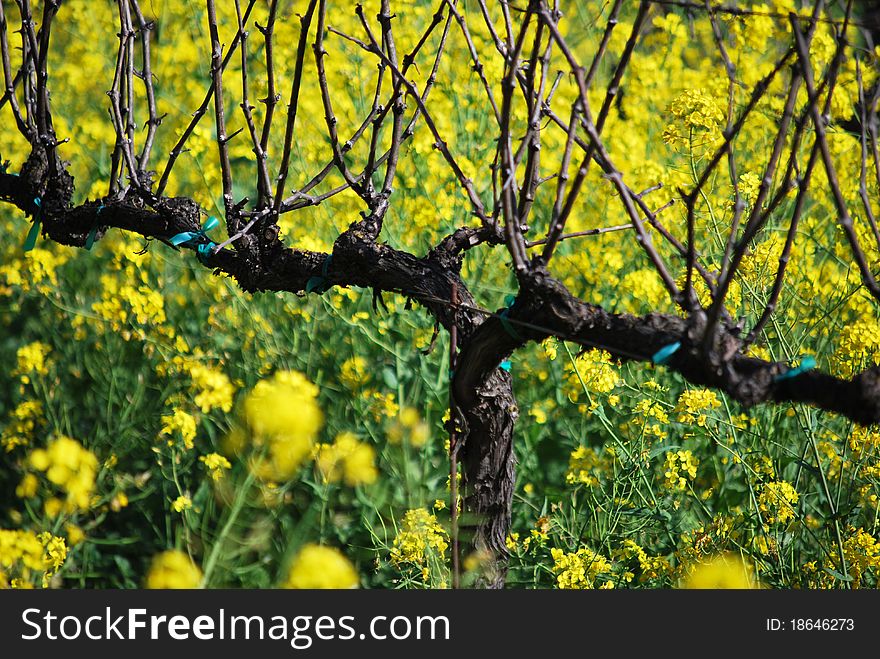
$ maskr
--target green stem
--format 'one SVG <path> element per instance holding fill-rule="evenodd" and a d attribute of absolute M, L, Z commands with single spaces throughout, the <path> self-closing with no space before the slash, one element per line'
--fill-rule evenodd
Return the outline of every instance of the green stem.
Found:
<path fill-rule="evenodd" d="M 237 493 L 228 517 L 218 536 L 204 565 L 204 575 L 199 588 L 207 588 L 219 558 L 220 552 L 232 528 L 243 508 L 249 490 L 255 479 L 253 472 L 249 470 L 246 478 L 242 485 L 237 489 Z"/>

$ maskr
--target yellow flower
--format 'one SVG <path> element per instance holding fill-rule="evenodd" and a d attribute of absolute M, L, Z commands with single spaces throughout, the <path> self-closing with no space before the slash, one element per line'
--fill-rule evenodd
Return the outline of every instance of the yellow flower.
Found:
<path fill-rule="evenodd" d="M 864 455 L 870 455 L 870 453 L 880 448 L 880 433 L 870 430 L 864 426 L 854 425 L 850 433 L 848 444 L 853 453 L 856 457 L 860 457 Z"/>
<path fill-rule="evenodd" d="M 399 444 L 407 437 L 410 444 L 417 448 L 422 446 L 426 443 L 430 436 L 430 429 L 427 423 L 422 420 L 417 410 L 411 407 L 405 407 L 400 410 L 398 420 L 389 427 L 387 433 L 388 441 L 392 444 Z"/>
<path fill-rule="evenodd" d="M 683 122 L 684 126 L 689 128 L 709 130 L 716 129 L 724 119 L 724 114 L 716 102 L 702 89 L 690 89 L 683 92 L 673 101 L 670 107 L 670 113 L 675 117 Z"/>
<path fill-rule="evenodd" d="M 125 492 L 119 492 L 111 499 L 110 503 L 110 507 L 114 512 L 118 512 L 129 505 L 129 500 Z"/>
<path fill-rule="evenodd" d="M 358 441 L 357 436 L 350 432 L 343 432 L 336 436 L 333 444 L 320 444 L 315 462 L 325 481 L 330 482 L 336 482 L 342 479 L 348 485 L 353 487 L 358 485 L 374 483 L 378 476 L 378 472 L 375 466 L 375 451 L 372 446 Z"/>
<path fill-rule="evenodd" d="M 621 301 L 625 310 L 631 312 L 651 311 L 665 308 L 669 306 L 670 297 L 656 270 L 649 268 L 644 268 L 627 273 L 621 281 L 620 288 L 627 293 Z"/>
<path fill-rule="evenodd" d="M 741 196 L 750 204 L 756 200 L 760 188 L 761 180 L 759 176 L 751 172 L 746 172 L 739 177 L 739 191 Z"/>
<path fill-rule="evenodd" d="M 145 336 L 143 329 L 131 329 L 131 325 L 156 326 L 165 322 L 166 318 L 162 293 L 145 284 L 136 281 L 139 277 L 133 267 L 129 266 L 124 271 L 130 281 L 116 273 L 109 273 L 101 276 L 101 284 L 102 296 L 101 300 L 92 304 L 92 310 L 101 318 L 107 321 L 112 329 L 126 340 L 134 338 L 141 339 Z"/>
<path fill-rule="evenodd" d="M 633 540 L 627 539 L 622 544 L 621 549 L 614 551 L 614 557 L 626 559 L 636 558 L 641 572 L 639 580 L 643 582 L 670 574 L 672 569 L 668 561 L 662 557 L 652 557 L 648 555 L 646 551 Z M 633 576 L 631 572 L 626 574 Z"/>
<path fill-rule="evenodd" d="M 214 481 L 219 481 L 223 476 L 226 470 L 231 469 L 231 464 L 228 459 L 223 456 L 216 453 L 211 453 L 204 456 L 200 456 L 199 460 L 204 463 L 205 467 L 209 470 L 211 477 Z"/>
<path fill-rule="evenodd" d="M 565 477 L 566 483 L 571 484 L 584 484 L 592 488 L 599 484 L 599 477 L 610 467 L 607 457 L 599 455 L 593 448 L 580 446 L 570 454 L 568 470 Z"/>
<path fill-rule="evenodd" d="M 29 531 L 0 529 L 0 584 L 10 576 L 14 575 L 9 584 L 14 588 L 33 588 L 32 576 L 40 577 L 42 587 L 47 587 L 52 576 L 61 568 L 67 557 L 68 550 L 64 539 L 47 532 L 37 535 Z"/>
<path fill-rule="evenodd" d="M 647 436 L 654 436 L 661 440 L 666 438 L 668 433 L 663 429 L 661 424 L 666 424 L 669 420 L 665 409 L 661 404 L 646 398 L 639 401 L 634 408 L 635 413 L 641 415 L 640 426 L 643 433 Z"/>
<path fill-rule="evenodd" d="M 695 457 L 690 450 L 679 450 L 666 453 L 665 462 L 666 470 L 664 474 L 665 478 L 665 486 L 669 489 L 675 491 L 683 491 L 687 489 L 687 485 L 696 477 L 696 473 L 699 463 L 699 459 Z"/>
<path fill-rule="evenodd" d="M 22 479 L 20 483 L 15 490 L 16 494 L 19 498 L 30 498 L 35 496 L 38 490 L 39 481 L 35 475 L 28 473 Z"/>
<path fill-rule="evenodd" d="M 84 511 L 89 509 L 91 496 L 94 490 L 98 464 L 97 457 L 75 440 L 64 436 L 60 436 L 50 442 L 45 449 L 37 449 L 31 452 L 29 462 L 31 467 L 46 474 L 48 480 L 66 491 L 67 495 L 65 506 L 67 512 L 78 510 Z"/>
<path fill-rule="evenodd" d="M 557 356 L 557 352 L 558 340 L 554 337 L 549 337 L 543 341 L 542 340 L 541 347 L 545 355 L 551 360 L 555 360 Z"/>
<path fill-rule="evenodd" d="M 722 554 L 711 559 L 707 562 L 691 566 L 689 573 L 680 586 L 687 589 L 753 589 L 757 587 L 752 570 L 739 556 L 728 554 Z"/>
<path fill-rule="evenodd" d="M 30 375 L 44 376 L 48 374 L 48 363 L 47 359 L 52 349 L 46 344 L 39 342 L 34 342 L 19 348 L 17 352 L 17 368 L 13 374 L 21 377 L 22 382 L 26 384 L 30 382 Z"/>
<path fill-rule="evenodd" d="M 581 380 L 588 390 L 598 393 L 608 393 L 616 387 L 620 379 L 617 369 L 611 362 L 611 355 L 606 350 L 592 349 L 578 354 L 575 358 L 575 372 L 569 376 L 568 383 L 573 389 L 573 398 L 577 401 L 577 392 L 582 389 Z"/>
<path fill-rule="evenodd" d="M 765 524 L 784 523 L 794 518 L 795 514 L 794 505 L 798 503 L 799 495 L 791 484 L 785 481 L 768 482 L 761 486 L 758 498 L 759 509 L 764 515 Z"/>
<path fill-rule="evenodd" d="M 198 392 L 194 399 L 195 403 L 205 414 L 214 408 L 219 408 L 228 413 L 232 408 L 234 389 L 228 377 L 220 370 L 196 363 L 191 365 L 189 369 L 193 390 Z"/>
<path fill-rule="evenodd" d="M 70 546 L 75 546 L 82 543 L 85 539 L 85 534 L 79 526 L 68 522 L 65 526 L 65 532 L 67 536 L 67 540 Z"/>
<path fill-rule="evenodd" d="M 64 503 L 58 497 L 51 497 L 44 502 L 44 512 L 47 517 L 52 518 L 56 517 L 61 514 L 65 507 Z"/>
<path fill-rule="evenodd" d="M 367 364 L 365 359 L 359 356 L 355 356 L 343 362 L 340 368 L 340 382 L 351 391 L 358 391 L 369 381 L 370 377 L 367 368 Z"/>
<path fill-rule="evenodd" d="M 13 260 L 7 264 L 0 266 L 0 280 L 11 286 L 18 286 L 25 292 L 35 290 L 44 296 L 57 288 L 58 284 L 57 268 L 67 261 L 68 257 L 62 253 L 56 254 L 52 251 L 40 247 L 36 248 L 24 254 L 23 258 Z M 9 288 L 0 287 L 0 294 L 9 294 Z"/>
<path fill-rule="evenodd" d="M 0 443 L 4 448 L 6 452 L 10 452 L 19 446 L 27 446 L 32 442 L 39 424 L 43 422 L 43 413 L 42 404 L 37 401 L 25 401 L 17 406 L 10 414 L 11 421 L 0 434 Z"/>
<path fill-rule="evenodd" d="M 653 26 L 662 30 L 674 38 L 687 39 L 687 28 L 682 21 L 680 16 L 674 12 L 670 12 L 662 16 L 655 16 L 653 20 Z"/>
<path fill-rule="evenodd" d="M 665 125 L 661 138 L 664 143 L 674 147 L 675 146 L 683 146 L 686 144 L 686 140 L 681 134 L 677 125 L 673 123 Z"/>
<path fill-rule="evenodd" d="M 376 421 L 397 416 L 399 411 L 399 406 L 395 400 L 394 394 L 390 393 L 383 393 L 372 390 L 363 390 L 362 397 L 366 400 L 370 400 L 370 411 L 373 417 Z"/>
<path fill-rule="evenodd" d="M 58 571 L 63 564 L 68 554 L 68 550 L 64 538 L 55 536 L 48 532 L 44 532 L 38 536 L 44 547 L 44 561 L 47 573 L 54 573 Z"/>
<path fill-rule="evenodd" d="M 181 495 L 176 498 L 172 503 L 172 510 L 179 513 L 192 508 L 192 502 L 189 496 Z"/>
<path fill-rule="evenodd" d="M 301 550 L 292 564 L 284 587 L 294 589 L 346 589 L 357 588 L 359 584 L 359 577 L 352 563 L 337 549 L 313 544 L 306 544 Z"/>
<path fill-rule="evenodd" d="M 145 580 L 145 587 L 149 589 L 191 589 L 196 588 L 200 585 L 202 578 L 202 572 L 184 552 L 177 550 L 168 550 L 154 556 Z"/>
<path fill-rule="evenodd" d="M 541 407 L 537 405 L 533 405 L 529 411 L 529 415 L 533 417 L 535 423 L 540 425 L 545 424 L 548 418 L 546 412 Z"/>
<path fill-rule="evenodd" d="M 853 578 L 852 587 L 859 588 L 865 572 L 871 568 L 880 568 L 880 542 L 873 536 L 862 528 L 856 529 L 850 528 L 850 535 L 844 543 L 844 553 L 849 575 Z M 841 570 L 835 562 L 834 566 L 837 570 Z"/>
<path fill-rule="evenodd" d="M 716 409 L 722 405 L 715 392 L 705 389 L 690 389 L 685 391 L 679 396 L 675 410 L 680 413 L 678 419 L 682 423 L 694 423 L 699 426 L 705 427 L 707 420 L 707 416 L 702 411 Z"/>
<path fill-rule="evenodd" d="M 770 285 L 778 267 L 778 262 L 784 248 L 784 237 L 772 232 L 765 240 L 754 245 L 743 259 L 739 272 L 740 277 L 748 286 L 761 290 Z"/>
<path fill-rule="evenodd" d="M 7 570 L 11 568 L 19 561 L 25 568 L 40 569 L 44 566 L 43 555 L 43 546 L 35 534 L 25 531 L 0 529 L 0 566 Z"/>
<path fill-rule="evenodd" d="M 256 448 L 265 448 L 265 454 L 257 457 L 253 464 L 254 473 L 264 481 L 286 481 L 295 474 L 303 462 L 312 455 L 315 438 L 323 423 L 323 414 L 317 402 L 318 388 L 301 373 L 296 371 L 284 371 L 258 383 L 244 400 L 244 415 L 247 428 L 250 432 L 250 438 Z"/>
<path fill-rule="evenodd" d="M 556 575 L 558 588 L 563 589 L 591 589 L 596 587 L 596 582 L 599 575 L 610 574 L 612 570 L 611 564 L 604 556 L 583 547 L 572 553 L 568 553 L 558 548 L 551 548 L 551 556 L 554 562 L 552 569 Z"/>
<path fill-rule="evenodd" d="M 436 516 L 423 509 L 413 509 L 406 512 L 392 546 L 390 557 L 393 564 L 398 565 L 405 563 L 424 564 L 429 554 L 434 553 L 443 556 L 448 546 L 448 536 L 445 530 L 438 522 Z"/>
<path fill-rule="evenodd" d="M 196 421 L 194 417 L 188 413 L 180 409 L 176 409 L 172 415 L 162 415 L 162 427 L 160 431 L 160 436 L 164 435 L 171 438 L 178 431 L 186 449 L 192 449 L 194 445 L 194 439 L 196 435 Z"/>

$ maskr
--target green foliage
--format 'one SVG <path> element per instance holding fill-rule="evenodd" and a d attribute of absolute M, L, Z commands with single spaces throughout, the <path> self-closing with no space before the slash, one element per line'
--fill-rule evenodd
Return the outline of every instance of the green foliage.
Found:
<path fill-rule="evenodd" d="M 7 365 L 0 390 L 0 528 L 30 533 L 0 542 L 0 584 L 130 588 L 146 584 L 248 587 L 306 584 L 325 565 L 347 580 L 345 560 L 303 548 L 316 544 L 340 548 L 365 587 L 437 587 L 449 584 L 449 506 L 447 441 L 448 335 L 442 333 L 426 355 L 434 324 L 426 312 L 389 293 L 377 305 L 370 290 L 334 288 L 321 295 L 244 294 L 233 281 L 207 273 L 194 256 L 112 231 L 88 253 L 40 241 L 34 251 L 21 253 L 26 223 L 4 206 L 0 215 L 0 360 Z M 748 411 L 711 392 L 692 388 L 664 368 L 616 363 L 608 354 L 551 341 L 516 352 L 511 367 L 519 408 L 514 444 L 519 463 L 511 535 L 510 587 L 667 587 L 677 585 L 710 557 L 730 553 L 743 557 L 760 583 L 773 587 L 875 586 L 879 555 L 880 434 L 806 406 L 764 406 Z M 709 52 L 713 36 L 704 17 L 695 22 L 692 40 L 680 14 L 657 12 L 606 128 L 610 150 L 636 190 L 663 183 L 663 192 L 691 184 L 719 133 L 728 84 Z M 840 249 L 830 200 L 815 193 L 797 241 L 778 312 L 752 353 L 782 362 L 814 354 L 821 368 L 846 376 L 880 360 L 880 325 L 849 254 Z M 113 34 L 112 4 L 67 1 L 70 21 L 54 34 L 59 63 L 50 68 L 57 126 L 83 198 L 104 195 L 113 141 L 102 94 L 79 94 L 85 73 L 110 82 Z M 562 243 L 553 268 L 573 292 L 615 311 L 639 313 L 673 308 L 630 233 L 619 231 Z M 420 254 L 468 217 L 467 200 L 444 170 L 429 133 L 421 128 L 406 147 L 391 212 L 381 239 Z M 204 11 L 191 3 L 155 2 L 158 110 L 170 113 L 156 152 L 165 154 L 207 86 Z M 481 193 L 489 197 L 489 116 L 463 40 L 455 36 L 443 61 L 432 103 L 441 130 Z M 304 376 L 274 410 L 279 417 L 323 417 L 316 434 L 300 428 L 283 441 L 308 443 L 284 479 L 267 468 L 279 439 L 259 429 L 247 407 L 257 385 L 294 371 Z M 773 222 L 753 247 L 726 303 L 733 314 L 754 323 L 767 298 L 784 236 Z M 376 66 L 352 44 L 339 44 L 329 66 L 343 133 L 354 131 L 370 102 Z M 347 192 L 283 219 L 283 237 L 293 246 L 324 251 L 362 208 Z M 203 121 L 175 172 L 173 193 L 193 195 L 208 213 L 217 213 L 219 183 L 210 124 Z M 736 105 L 772 63 L 765 45 L 786 32 L 783 20 L 752 17 L 726 22 L 744 84 Z M 740 192 L 750 201 L 782 100 L 772 92 L 742 133 Z M 496 310 L 513 284 L 501 249 L 467 256 L 462 274 L 480 304 Z M 318 96 L 313 88 L 305 97 L 292 186 L 301 186 L 329 157 Z M 720 257 L 732 213 L 733 186 L 717 177 L 696 208 L 707 263 Z M 625 223 L 610 185 L 595 170 L 567 229 L 575 231 Z M 586 58 L 603 28 L 603 3 L 567 3 L 566 31 Z M 841 130 L 829 136 L 841 171 L 857 176 L 859 140 Z M 416 2 L 397 16 L 401 39 L 411 46 L 433 9 Z M 238 194 L 250 194 L 249 145 L 241 136 L 232 144 Z M 494 85 L 502 74 L 484 29 L 472 28 Z M 835 111 L 851 106 L 858 88 L 848 62 Z M 547 169 L 561 156 L 566 132 L 547 133 Z M 93 484 L 52 466 L 90 463 L 97 465 Z M 294 44 L 299 24 L 290 13 L 277 26 L 278 40 Z M 632 17 L 627 8 L 608 48 L 620 54 Z M 536 217 L 546 224 L 552 199 L 549 186 L 539 188 Z M 663 219 L 680 236 L 685 216 L 678 204 Z M 27 147 L 11 142 L 2 155 L 19 167 Z M 355 17 L 341 11 L 334 24 L 353 34 L 359 29 Z M 293 63 L 279 60 L 278 89 L 288 88 Z M 570 80 L 557 88 L 561 108 L 576 94 Z M 815 63 L 828 62 L 827 32 L 822 32 Z M 225 34 L 233 33 L 233 11 L 225 7 Z M 464 569 L 475 571 L 482 557 L 465 556 Z M 606 84 L 613 66 L 606 61 L 598 78 Z M 415 79 L 422 84 L 431 66 L 426 60 Z M 846 184 L 847 199 L 857 199 L 857 185 Z M 306 381 L 317 387 L 316 413 Z M 69 551 L 57 562 L 60 537 Z"/>

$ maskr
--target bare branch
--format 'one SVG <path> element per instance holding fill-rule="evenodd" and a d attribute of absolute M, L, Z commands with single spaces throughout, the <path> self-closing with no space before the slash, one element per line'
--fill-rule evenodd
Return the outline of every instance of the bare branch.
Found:
<path fill-rule="evenodd" d="M 267 164 L 267 156 L 258 136 L 252 113 L 254 107 L 250 105 L 247 62 L 248 62 L 247 39 L 249 33 L 245 29 L 241 9 L 240 0 L 234 0 L 239 33 L 241 37 L 241 68 L 242 100 L 240 105 L 251 139 L 256 157 L 258 198 L 257 205 L 258 210 L 267 204 L 271 194 L 271 186 Z M 218 94 L 215 98 L 219 98 Z"/>
<path fill-rule="evenodd" d="M 555 205 L 547 236 L 548 240 L 542 255 L 542 260 L 546 263 L 550 261 L 557 242 L 563 231 L 588 172 L 595 152 L 595 141 L 588 146 L 565 201 L 558 212 L 559 204 Z M 650 6 L 650 2 L 643 0 L 640 4 L 629 38 L 607 89 L 595 126 L 596 134 L 600 135 L 615 97 L 619 91 L 620 82 L 628 65 L 642 28 L 646 20 Z M 588 113 L 586 95 L 591 79 L 583 77 L 583 72 L 579 67 L 575 74 L 583 79 L 577 82 L 582 94 L 580 113 Z M 548 9 L 541 12 L 545 22 L 553 19 Z M 578 68 L 573 58 L 568 58 L 573 67 Z M 557 195 L 561 194 L 563 190 L 561 185 L 557 190 Z M 569 162 L 563 162 L 567 170 Z M 595 69 L 591 68 L 591 72 L 595 75 Z M 559 176 L 562 178 L 562 169 Z"/>
<path fill-rule="evenodd" d="M 390 69 L 396 78 L 416 101 L 420 114 L 424 116 L 425 122 L 435 139 L 435 146 L 445 158 L 468 197 L 471 203 L 475 215 L 484 221 L 488 221 L 484 206 L 476 192 L 471 181 L 467 178 L 449 150 L 448 145 L 441 137 L 435 123 L 427 109 L 425 102 L 415 85 L 405 77 L 399 68 L 395 66 L 382 51 L 372 34 L 368 31 L 367 33 L 371 40 L 370 44 L 358 42 L 364 49 L 380 58 Z M 431 76 L 426 86 L 426 92 L 432 81 Z"/>
<path fill-rule="evenodd" d="M 167 185 L 171 172 L 176 161 L 185 150 L 185 144 L 206 112 L 209 104 L 215 92 L 213 79 L 201 103 L 194 113 L 192 119 L 171 151 L 157 188 L 156 196 L 161 198 Z M 226 68 L 237 48 L 242 34 L 238 30 L 220 65 L 221 73 Z M 242 22 L 246 24 L 251 12 L 257 0 L 249 0 Z"/>
<path fill-rule="evenodd" d="M 142 69 L 138 75 L 143 81 L 147 97 L 148 113 L 148 119 L 146 123 L 147 133 L 140 154 L 137 159 L 138 168 L 141 172 L 145 172 L 148 166 L 157 129 L 163 119 L 158 114 L 155 96 L 151 58 L 151 39 L 154 26 L 152 22 L 147 22 L 141 10 L 138 0 L 131 0 L 131 4 L 137 18 L 142 52 Z"/>
<path fill-rule="evenodd" d="M 259 99 L 266 104 L 266 111 L 261 132 L 259 148 L 265 160 L 268 156 L 268 144 L 274 117 L 274 110 L 281 95 L 276 92 L 275 77 L 274 46 L 274 28 L 277 16 L 278 0 L 271 0 L 269 11 L 265 27 L 255 24 L 263 35 L 266 64 L 267 95 L 265 99 Z M 265 199 L 258 199 L 258 208 L 268 201 L 272 190 L 267 188 Z"/>
<path fill-rule="evenodd" d="M 288 110 L 282 157 L 276 184 L 276 193 L 274 199 L 274 214 L 277 219 L 280 210 L 288 172 L 292 147 L 293 135 L 299 102 L 299 94 L 301 86 L 306 47 L 310 25 L 318 0 L 310 0 L 306 13 L 300 18 L 300 33 L 297 45 L 294 73 L 288 105 Z"/>
<path fill-rule="evenodd" d="M 864 285 L 875 298 L 880 300 L 880 288 L 872 272 L 860 244 L 837 178 L 836 170 L 828 146 L 824 120 L 819 110 L 818 104 L 811 105 L 811 115 L 825 170 L 838 216 L 838 220 L 850 245 L 855 260 L 859 268 Z M 795 36 L 797 53 L 808 93 L 812 97 L 814 93 L 813 75 L 809 57 L 809 48 L 800 27 L 800 23 L 796 15 L 792 14 L 790 19 Z M 843 29 L 837 39 L 845 41 L 847 37 Z"/>
<path fill-rule="evenodd" d="M 32 143 L 34 138 L 32 127 L 28 126 L 23 117 L 18 102 L 15 90 L 17 80 L 20 80 L 21 70 L 14 77 L 12 74 L 5 11 L 0 2 L 0 56 L 2 56 L 2 62 L 5 86 L 4 99 L 8 99 L 19 132 Z"/>
<path fill-rule="evenodd" d="M 225 114 L 222 81 L 223 68 L 222 45 L 219 38 L 214 0 L 207 0 L 207 12 L 209 31 L 211 42 L 211 71 L 214 93 L 214 102 L 216 133 L 225 212 L 229 232 L 231 236 L 238 228 L 237 223 L 229 214 L 233 205 L 232 187 L 233 183 L 231 167 L 228 150 L 228 136 L 226 130 Z M 243 53 L 246 42 L 242 24 L 239 20 L 239 33 Z"/>

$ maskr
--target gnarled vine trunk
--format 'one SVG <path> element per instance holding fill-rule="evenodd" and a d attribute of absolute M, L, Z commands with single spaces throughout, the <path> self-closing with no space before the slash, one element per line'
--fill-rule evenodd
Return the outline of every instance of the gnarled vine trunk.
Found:
<path fill-rule="evenodd" d="M 8 103 L 17 130 L 32 147 L 18 174 L 0 170 L 0 198 L 33 217 L 34 230 L 66 246 L 88 246 L 112 226 L 172 245 L 171 238 L 185 232 L 204 265 L 234 278 L 245 291 L 320 292 L 334 285 L 400 293 L 426 308 L 443 328 L 457 328 L 458 356 L 451 388 L 462 471 L 464 552 L 483 561 L 477 584 L 496 588 L 504 584 L 515 465 L 513 434 L 518 413 L 510 376 L 498 365 L 527 342 L 554 336 L 587 348 L 599 347 L 620 360 L 662 363 L 691 382 L 717 388 L 745 406 L 792 400 L 835 411 L 863 424 L 880 422 L 880 368 L 872 366 L 848 379 L 749 356 L 748 349 L 775 311 L 814 167 L 824 166 L 839 225 L 868 293 L 880 300 L 880 290 L 839 185 L 826 134 L 838 73 L 848 51 L 846 24 L 853 19 L 851 2 L 842 17 L 823 19 L 826 2 L 815 0 L 811 16 L 785 15 L 793 39 L 737 108 L 732 95 L 742 84 L 727 53 L 719 14 L 740 17 L 751 11 L 708 4 L 638 2 L 624 47 L 616 54 L 600 108 L 591 108 L 597 77 L 625 2 L 606 2 L 607 22 L 588 70 L 560 32 L 559 3 L 529 0 L 512 16 L 508 2 L 499 3 L 502 22 L 483 0 L 477 3 L 489 37 L 483 53 L 475 46 L 465 16 L 455 0 L 443 0 L 410 52 L 400 55 L 395 44 L 390 0 L 381 0 L 378 37 L 359 4 L 354 8 L 365 34 L 354 38 L 327 24 L 327 0 L 307 0 L 300 20 L 280 163 L 270 177 L 267 147 L 279 94 L 268 98 L 263 130 L 258 130 L 248 99 L 246 29 L 255 0 L 235 4 L 238 27 L 229 43 L 221 41 L 214 0 L 206 0 L 211 81 L 205 98 L 174 147 L 156 186 L 149 161 L 159 123 L 150 64 L 152 23 L 146 20 L 137 0 L 120 0 L 117 70 L 143 82 L 146 136 L 140 153 L 135 152 L 134 108 L 119 105 L 137 96 L 130 81 L 124 90 L 118 72 L 108 93 L 115 137 L 109 193 L 102 198 L 74 205 L 74 181 L 58 155 L 49 82 L 52 24 L 65 14 L 60 0 L 45 0 L 38 30 L 28 1 L 17 0 L 22 59 L 17 70 L 12 66 L 4 5 L 0 3 L 0 43 L 5 89 L 0 107 Z M 655 212 L 624 180 L 602 139 L 610 110 L 619 104 L 626 70 L 643 35 L 657 28 L 648 21 L 655 4 L 707 12 L 729 81 L 730 103 L 720 141 L 694 171 L 695 184 Z M 418 120 L 425 124 L 480 227 L 461 226 L 422 256 L 393 248 L 380 241 L 403 144 L 413 136 Z M 577 298 L 549 271 L 555 248 L 566 239 L 627 228 L 682 316 L 669 313 L 618 314 Z M 450 31 L 457 22 L 485 94 L 497 147 L 482 191 L 466 176 L 432 118 L 429 101 Z M 699 253 L 694 221 L 703 189 L 725 161 L 735 164 L 734 142 L 750 114 L 779 82 L 785 91 L 779 127 L 750 212 L 736 187 L 730 231 L 714 261 Z M 201 232 L 201 208 L 192 198 L 164 196 L 171 169 L 213 99 L 218 161 L 228 239 L 218 247 Z M 377 59 L 378 87 L 369 114 L 351 138 L 341 142 L 325 68 L 325 37 L 331 32 Z M 750 246 L 767 227 L 772 218 L 787 217 L 787 238 L 766 307 L 748 333 L 725 311 L 725 297 Z M 313 33 L 314 72 L 327 126 L 328 162 L 304 187 L 285 198 L 308 40 Z M 353 190 L 367 210 L 336 238 L 330 254 L 290 248 L 279 237 L 279 216 L 319 203 L 344 190 Z M 224 72 L 237 48 L 241 49 L 242 112 L 253 144 L 258 199 L 235 200 L 224 105 Z M 480 310 L 460 273 L 464 251 L 504 244 L 519 287 L 514 301 L 503 313 Z M 594 163 L 612 189 L 629 224 L 565 234 L 565 227 Z M 871 152 L 879 185 L 877 87 L 863 90 L 860 79 L 858 113 L 849 124 L 860 133 L 863 165 Z M 822 72 L 812 70 L 810 45 L 822 20 L 835 24 L 835 55 Z M 527 240 L 539 186 L 554 180 L 557 185 L 543 240 Z M 564 132 L 565 152 L 550 175 L 540 167 L 543 130 Z M 420 90 L 407 74 L 436 29 L 440 34 L 428 77 Z M 679 239 L 659 221 L 656 214 L 677 200 L 686 208 L 687 238 Z M 572 74 L 574 98 L 560 115 L 553 109 L 554 95 L 566 72 Z M 272 30 L 279 3 L 272 2 L 263 32 L 266 73 L 273 70 Z M 373 129 L 367 160 L 353 170 L 351 148 Z M 500 104 L 483 63 L 498 56 L 502 95 Z M 873 0 L 861 4 L 867 33 L 876 39 L 878 25 Z M 880 236 L 864 179 L 861 200 L 879 249 Z M 334 170 L 345 183 L 321 195 L 312 192 Z M 811 125 L 815 136 L 806 165 L 801 162 Z M 141 43 L 142 68 L 135 72 L 135 39 Z M 695 282 L 705 285 L 710 301 L 700 301 Z M 385 148 L 379 134 L 384 125 L 391 132 Z M 807 90 L 807 102 L 796 112 L 799 93 Z M 791 215 L 783 202 L 796 189 Z M 382 95 L 384 76 L 390 76 L 392 90 Z M 665 241 L 666 251 L 656 249 L 654 239 Z M 674 277 L 673 259 L 683 272 Z"/>

